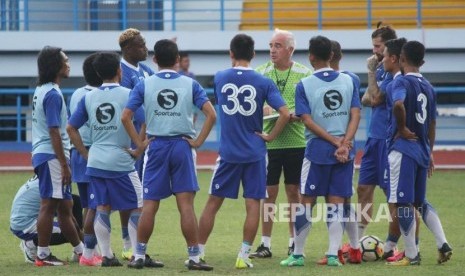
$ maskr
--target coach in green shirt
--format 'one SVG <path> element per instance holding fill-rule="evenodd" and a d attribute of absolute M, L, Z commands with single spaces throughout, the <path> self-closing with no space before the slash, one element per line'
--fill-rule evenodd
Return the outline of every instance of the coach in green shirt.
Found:
<path fill-rule="evenodd" d="M 300 199 L 299 185 L 302 165 L 306 144 L 304 133 L 305 128 L 300 119 L 293 114 L 291 114 L 291 121 L 286 126 L 281 134 L 273 141 L 267 144 L 268 153 L 267 182 L 267 186 L 268 198 L 264 200 L 264 206 L 262 216 L 262 236 L 261 243 L 251 257 L 264 258 L 271 257 L 271 236 L 274 214 L 272 210 L 278 194 L 280 177 L 283 170 L 284 174 L 284 180 L 288 203 L 299 203 Z M 295 39 L 293 34 L 287 31 L 276 29 L 269 44 L 270 48 L 270 61 L 256 68 L 256 71 L 272 79 L 280 91 L 291 113 L 295 111 L 295 89 L 298 82 L 305 77 L 311 75 L 311 70 L 305 66 L 292 60 L 292 56 L 295 48 Z M 264 111 L 265 118 L 264 131 L 268 133 L 273 129 L 276 121 L 273 115 L 277 112 L 268 106 Z M 293 225 L 290 221 L 289 226 L 289 255 L 293 250 Z"/>

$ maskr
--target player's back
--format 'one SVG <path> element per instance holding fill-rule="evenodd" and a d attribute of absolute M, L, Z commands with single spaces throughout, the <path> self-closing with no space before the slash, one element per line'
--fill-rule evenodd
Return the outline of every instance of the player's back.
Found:
<path fill-rule="evenodd" d="M 39 181 L 36 175 L 30 179 L 23 185 L 19 189 L 16 194 L 12 204 L 10 219 L 10 227 L 14 230 L 23 230 L 27 227 L 30 227 L 37 219 L 40 207 L 40 202 Z"/>
<path fill-rule="evenodd" d="M 130 138 L 122 125 L 121 120 L 122 112 L 128 100 L 130 89 L 115 85 L 109 86 L 103 86 L 88 93 L 85 97 L 85 104 L 88 116 L 91 132 L 92 145 L 89 152 L 88 167 L 104 170 L 113 171 L 130 171 L 134 170 L 134 161 L 126 150 L 130 147 Z"/>
<path fill-rule="evenodd" d="M 435 94 L 432 85 L 418 73 L 409 73 L 404 76 L 399 77 L 399 80 L 401 87 L 405 88 L 405 94 L 404 104 L 406 115 L 406 127 L 415 134 L 419 138 L 415 141 L 412 141 L 404 139 L 399 139 L 395 140 L 393 147 L 417 160 L 422 167 L 427 167 L 429 163 L 430 147 L 428 134 L 430 130 L 430 123 L 436 119 L 436 103 Z"/>
<path fill-rule="evenodd" d="M 221 125 L 220 155 L 226 162 L 240 163 L 251 162 L 259 160 L 265 157 L 266 153 L 266 149 L 265 142 L 255 132 L 263 132 L 263 106 L 266 101 L 274 108 L 278 109 L 283 101 L 276 87 L 272 81 L 256 72 L 252 68 L 237 67 L 221 71 L 215 75 L 214 86 L 215 95 L 219 108 L 219 113 Z"/>
<path fill-rule="evenodd" d="M 79 102 L 86 94 L 94 89 L 94 87 L 87 85 L 86 86 L 76 89 L 73 93 L 70 100 L 69 106 L 70 114 L 74 113 L 77 108 Z M 79 127 L 79 132 L 81 136 L 83 143 L 86 147 L 91 145 L 90 132 L 89 123 L 87 123 L 80 128 Z"/>

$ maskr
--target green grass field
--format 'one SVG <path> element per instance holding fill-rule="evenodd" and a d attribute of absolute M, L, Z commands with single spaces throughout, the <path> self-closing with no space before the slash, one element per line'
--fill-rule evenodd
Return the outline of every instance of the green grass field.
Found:
<path fill-rule="evenodd" d="M 98 275 L 122 275 L 183 274 L 187 273 L 200 274 L 262 274 L 275 275 L 279 274 L 306 275 L 335 275 L 340 272 L 346 275 L 396 275 L 402 273 L 406 275 L 465 275 L 462 265 L 465 261 L 465 216 L 460 206 L 464 204 L 463 191 L 465 172 L 449 171 L 451 172 L 437 172 L 428 183 L 428 199 L 437 210 L 441 218 L 449 243 L 454 249 L 452 259 L 444 265 L 436 265 L 437 251 L 433 236 L 422 223 L 420 245 L 422 257 L 422 265 L 417 267 L 386 267 L 383 262 L 372 262 L 359 265 L 347 265 L 338 268 L 315 265 L 316 261 L 323 256 L 327 248 L 328 240 L 326 224 L 322 222 L 314 223 L 306 245 L 306 263 L 304 267 L 285 268 L 279 266 L 279 261 L 286 258 L 288 234 L 288 225 L 283 222 L 275 223 L 272 242 L 273 259 L 254 260 L 254 269 L 240 271 L 235 269 L 234 264 L 241 242 L 244 216 L 244 200 L 227 200 L 218 214 L 215 227 L 206 247 L 206 260 L 215 267 L 213 273 L 190 272 L 182 265 L 187 256 L 185 243 L 180 230 L 178 212 L 173 198 L 163 201 L 156 219 L 156 226 L 148 247 L 148 253 L 163 261 L 166 267 L 160 269 L 145 269 L 138 271 L 131 270 L 125 267 L 120 268 L 80 267 L 75 263 L 62 267 L 50 267 L 38 268 L 24 262 L 23 255 L 19 248 L 19 239 L 9 232 L 9 216 L 12 200 L 17 189 L 30 177 L 31 173 L 1 173 L 0 211 L 1 226 L 0 231 L 0 275 L 83 275 L 87 274 Z M 206 200 L 211 172 L 199 172 L 199 179 L 201 190 L 196 197 L 196 210 L 199 217 Z M 120 222 L 118 217 L 115 213 L 112 217 L 112 246 L 114 251 L 119 254 L 122 248 Z M 370 224 L 366 233 L 385 239 L 387 228 L 387 221 Z M 63 259 L 71 256 L 72 247 L 68 244 L 51 248 L 54 254 Z M 381 191 L 377 188 L 376 197 L 377 204 L 384 201 Z M 253 248 L 259 243 L 260 231 Z M 280 199 L 283 203 L 284 193 L 280 192 Z M 401 248 L 404 242 L 400 241 Z"/>

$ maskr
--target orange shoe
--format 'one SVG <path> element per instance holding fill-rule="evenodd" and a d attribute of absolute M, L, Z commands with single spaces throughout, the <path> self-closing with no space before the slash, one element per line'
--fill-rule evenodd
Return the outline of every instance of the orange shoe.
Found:
<path fill-rule="evenodd" d="M 343 256 L 345 259 L 349 258 L 349 252 L 350 248 L 351 248 L 349 243 L 344 243 L 346 244 L 343 244 L 341 249 Z"/>
<path fill-rule="evenodd" d="M 360 264 L 362 261 L 362 255 L 360 249 L 349 248 L 348 255 L 349 255 L 348 260 L 349 263 L 354 264 Z"/>
<path fill-rule="evenodd" d="M 394 252 L 394 255 L 388 258 L 386 258 L 386 261 L 389 262 L 397 262 L 401 260 L 405 257 L 405 251 L 396 251 L 398 252 Z"/>
<path fill-rule="evenodd" d="M 342 250 L 338 250 L 338 257 L 339 261 L 341 264 L 345 264 L 345 259 L 344 259 Z M 325 256 L 316 262 L 318 263 L 316 264 L 321 265 L 327 265 L 328 261 L 327 256 Z"/>

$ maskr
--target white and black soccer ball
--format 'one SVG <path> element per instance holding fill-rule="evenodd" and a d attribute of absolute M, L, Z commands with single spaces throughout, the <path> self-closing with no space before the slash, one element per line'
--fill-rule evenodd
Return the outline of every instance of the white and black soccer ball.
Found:
<path fill-rule="evenodd" d="M 360 249 L 362 256 L 363 261 L 375 261 L 380 260 L 384 252 L 383 247 L 384 249 L 384 245 L 382 241 L 377 237 L 373 235 L 368 235 L 363 237 L 362 237 L 359 242 L 360 242 Z"/>

